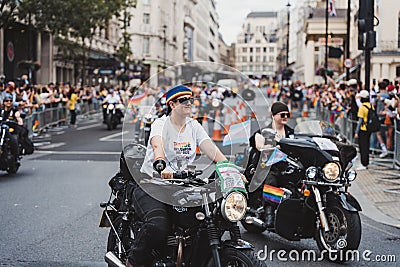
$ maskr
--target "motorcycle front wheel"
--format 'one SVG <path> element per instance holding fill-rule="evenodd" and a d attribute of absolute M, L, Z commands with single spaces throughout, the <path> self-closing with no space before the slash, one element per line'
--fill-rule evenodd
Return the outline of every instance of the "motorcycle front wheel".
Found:
<path fill-rule="evenodd" d="M 129 227 L 124 228 L 123 225 L 123 221 L 121 216 L 118 217 L 117 216 L 113 222 L 112 222 L 116 232 L 111 228 L 109 233 L 107 245 L 107 252 L 110 251 L 114 253 L 122 262 L 126 262 L 127 256 L 128 256 L 126 250 L 128 250 L 134 241 L 129 237 L 130 231 Z M 123 241 L 122 242 L 122 246 L 120 246 L 119 240 Z M 111 265 L 108 266 L 111 267 Z M 117 236 L 118 233 L 118 238 Z"/>
<path fill-rule="evenodd" d="M 361 238 L 361 221 L 358 212 L 351 212 L 346 210 L 339 206 L 326 207 L 325 213 L 328 223 L 329 231 L 325 232 L 322 228 L 318 229 L 316 240 L 318 246 L 321 252 L 325 251 L 328 258 L 328 260 L 335 262 L 344 262 L 351 259 L 346 258 L 352 253 L 345 253 L 348 251 L 353 250 L 357 250 L 359 246 Z"/>
<path fill-rule="evenodd" d="M 240 250 L 228 247 L 223 249 L 220 253 L 220 257 L 221 265 L 223 267 L 256 267 L 267 266 L 263 262 L 258 259 L 255 254 L 254 251 L 248 250 Z M 214 267 L 214 262 L 212 258 L 208 261 L 207 267 Z"/>

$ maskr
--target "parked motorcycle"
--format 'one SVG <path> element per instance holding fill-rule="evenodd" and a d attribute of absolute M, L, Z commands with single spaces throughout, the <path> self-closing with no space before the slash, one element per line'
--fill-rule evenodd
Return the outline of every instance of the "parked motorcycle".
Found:
<path fill-rule="evenodd" d="M 151 257 L 154 266 L 262 266 L 262 262 L 257 259 L 253 251 L 253 245 L 241 239 L 241 235 L 237 223 L 246 213 L 246 200 L 244 184 L 242 188 L 236 186 L 243 183 L 240 176 L 225 177 L 220 174 L 215 181 L 198 178 L 202 172 L 191 166 L 190 168 L 174 173 L 174 179 L 155 179 L 160 188 L 173 184 L 181 189 L 172 195 L 179 205 L 171 206 L 171 217 L 173 221 L 166 244 L 159 250 L 153 251 L 152 255 L 142 255 L 146 257 Z M 105 259 L 109 266 L 125 266 L 128 254 L 136 235 L 140 232 L 142 223 L 131 204 L 131 196 L 135 183 L 131 175 L 138 175 L 146 149 L 143 145 L 132 144 L 125 147 L 121 160 L 121 172 L 110 180 L 109 184 L 112 190 L 109 201 L 100 205 L 104 209 L 101 220 L 100 227 L 111 227 L 109 234 Z M 210 192 L 213 188 L 211 182 L 215 182 L 216 187 L 221 188 L 222 198 L 217 198 Z M 230 232 L 230 238 L 221 239 L 225 232 Z"/>
<path fill-rule="evenodd" d="M 10 174 L 13 174 L 17 172 L 20 166 L 20 157 L 18 154 L 19 149 L 18 146 L 18 141 L 17 136 L 12 134 L 18 126 L 16 123 L 8 120 L 0 121 L 0 170 L 6 171 Z"/>
<path fill-rule="evenodd" d="M 123 116 L 124 110 L 124 106 L 123 104 L 105 103 L 103 106 L 104 122 L 107 126 L 107 129 L 110 130 L 116 129 L 117 125 L 121 123 L 121 119 Z"/>
<path fill-rule="evenodd" d="M 361 236 L 361 224 L 359 214 L 361 207 L 355 198 L 347 191 L 356 177 L 356 172 L 351 169 L 353 160 L 357 154 L 354 147 L 343 142 L 330 128 L 323 125 L 318 121 L 305 121 L 296 125 L 294 138 L 285 138 L 275 141 L 275 133 L 269 129 L 261 131 L 267 143 L 261 151 L 250 150 L 240 157 L 248 157 L 248 163 L 245 171 L 246 179 L 251 180 L 249 191 L 250 191 L 246 216 L 241 221 L 244 228 L 250 232 L 260 233 L 266 230 L 274 232 L 288 240 L 295 241 L 308 238 L 314 238 L 320 250 L 330 252 L 330 261 L 346 261 L 346 251 L 355 250 L 359 247 Z M 264 185 L 269 169 L 273 164 L 280 172 L 279 187 Z M 277 203 L 273 227 L 268 228 L 266 222 L 266 199 Z"/>

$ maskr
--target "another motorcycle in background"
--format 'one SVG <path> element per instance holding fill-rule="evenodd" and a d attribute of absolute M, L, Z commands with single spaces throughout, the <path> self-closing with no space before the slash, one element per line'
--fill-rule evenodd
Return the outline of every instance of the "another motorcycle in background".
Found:
<path fill-rule="evenodd" d="M 266 230 L 274 232 L 288 240 L 295 241 L 310 238 L 314 238 L 320 250 L 328 252 L 329 260 L 333 261 L 342 262 L 349 260 L 346 252 L 358 249 L 361 238 L 361 225 L 359 213 L 361 206 L 354 197 L 347 191 L 356 177 L 356 172 L 351 169 L 353 160 L 357 154 L 354 147 L 344 143 L 337 136 L 333 135 L 334 131 L 321 127 L 320 121 L 306 121 L 296 125 L 294 138 L 282 138 L 275 142 L 276 137 L 275 132 L 267 128 L 262 134 L 268 142 L 261 151 L 256 151 L 252 148 L 240 155 L 242 162 L 247 162 L 245 173 L 246 178 L 250 181 L 248 206 L 246 216 L 240 221 L 248 232 L 261 233 Z M 278 169 L 281 175 L 279 179 L 279 187 L 263 185 L 272 164 Z M 276 203 L 273 226 L 266 226 L 268 200 Z"/>
<path fill-rule="evenodd" d="M 0 122 L 0 170 L 6 171 L 10 174 L 13 174 L 17 172 L 20 166 L 20 162 L 21 156 L 19 156 L 19 150 L 18 137 L 13 134 L 18 125 L 14 122 L 6 120 Z"/>
<path fill-rule="evenodd" d="M 124 115 L 123 116 L 125 108 L 123 104 L 105 103 L 103 106 L 104 122 L 107 126 L 107 130 L 111 130 L 116 129 L 117 125 L 121 123 L 121 119 Z"/>
<path fill-rule="evenodd" d="M 219 266 L 263 266 L 262 262 L 257 259 L 251 244 L 241 239 L 241 235 L 237 222 L 242 219 L 246 211 L 246 194 L 231 185 L 239 185 L 241 181 L 234 181 L 224 182 L 220 175 L 215 181 L 198 178 L 202 171 L 195 170 L 193 166 L 188 166 L 188 169 L 174 173 L 174 179 L 156 179 L 159 188 L 173 184 L 182 188 L 173 195 L 177 203 L 191 203 L 190 206 L 181 205 L 171 206 L 171 217 L 173 221 L 167 243 L 159 250 L 153 251 L 152 255 L 142 255 L 152 259 L 152 266 L 202 266 L 206 267 Z M 146 149 L 142 144 L 132 144 L 125 147 L 121 162 L 121 174 L 115 176 L 110 180 L 109 184 L 112 190 L 109 201 L 101 204 L 103 211 L 100 227 L 111 227 L 107 245 L 107 252 L 105 259 L 109 266 L 124 266 L 136 235 L 140 232 L 142 223 L 131 204 L 131 195 L 135 184 L 131 175 L 140 175 L 139 170 L 143 160 Z M 210 191 L 213 187 L 204 186 L 214 181 L 219 188 L 221 182 L 224 186 L 223 198 L 213 199 Z M 128 176 L 122 174 L 130 168 L 126 166 L 135 166 Z M 229 233 L 230 238 L 222 237 L 225 232 Z"/>

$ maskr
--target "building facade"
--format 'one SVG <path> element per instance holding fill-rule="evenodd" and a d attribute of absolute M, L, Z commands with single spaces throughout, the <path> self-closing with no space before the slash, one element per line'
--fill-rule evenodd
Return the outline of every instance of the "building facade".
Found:
<path fill-rule="evenodd" d="M 236 59 L 235 64 L 238 70 L 248 75 L 259 76 L 259 77 L 264 76 L 271 78 L 275 77 L 276 69 L 277 45 L 276 39 L 277 21 L 277 12 L 252 12 L 247 15 L 242 28 L 242 32 L 238 35 L 235 49 Z"/>

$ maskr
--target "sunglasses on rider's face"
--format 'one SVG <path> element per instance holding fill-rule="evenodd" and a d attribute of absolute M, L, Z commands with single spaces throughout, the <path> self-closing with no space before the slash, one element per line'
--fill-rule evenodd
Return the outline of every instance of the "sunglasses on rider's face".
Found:
<path fill-rule="evenodd" d="M 2 102 L 12 102 L 12 100 L 5 100 Z"/>
<path fill-rule="evenodd" d="M 284 117 L 289 118 L 290 118 L 290 113 L 288 112 L 284 112 L 279 114 L 281 118 L 286 118 Z"/>
<path fill-rule="evenodd" d="M 193 104 L 194 102 L 194 98 L 190 97 L 181 97 L 183 98 L 179 98 L 175 100 L 174 101 L 174 102 L 178 102 L 182 104 L 186 104 L 184 105 L 191 103 L 189 104 Z"/>

